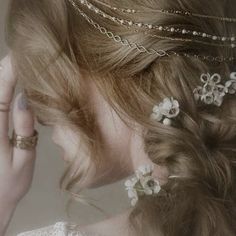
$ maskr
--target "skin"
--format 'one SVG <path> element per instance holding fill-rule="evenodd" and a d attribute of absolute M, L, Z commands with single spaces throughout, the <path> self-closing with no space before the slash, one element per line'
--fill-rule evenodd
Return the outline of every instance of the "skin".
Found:
<path fill-rule="evenodd" d="M 86 84 L 90 103 L 95 112 L 98 123 L 102 141 L 104 145 L 101 154 L 107 160 L 96 170 L 92 169 L 91 173 L 88 173 L 88 179 L 84 187 L 92 188 L 104 185 L 119 180 L 132 174 L 140 165 L 152 163 L 146 154 L 143 149 L 143 143 L 140 134 L 142 128 L 136 124 L 137 129 L 134 131 L 127 127 L 119 117 L 103 98 L 96 87 L 94 83 L 91 81 Z M 4 235 L 17 205 L 30 189 L 32 181 L 36 156 L 36 150 L 22 150 L 12 146 L 9 140 L 8 132 L 9 132 L 9 112 L 0 112 L 0 211 L 0 236 Z M 10 103 L 6 106 L 0 105 L 0 108 L 6 108 L 13 104 L 12 115 L 13 127 L 18 135 L 27 136 L 33 135 L 35 120 L 34 113 L 30 109 L 24 110 L 20 110 L 17 105 L 20 95 L 19 93 L 13 102 L 14 91 L 17 81 L 13 71 L 10 52 L 1 62 L 4 68 L 0 73 L 0 102 Z M 105 235 L 129 235 L 126 229 L 128 225 L 128 214 L 130 209 L 122 214 L 95 224 L 82 227 L 85 232 Z M 64 161 L 70 161 L 76 152 L 79 139 L 72 130 L 67 129 L 58 125 L 54 125 L 53 128 L 52 138 L 53 142 L 61 148 Z M 165 183 L 169 172 L 156 164 L 153 175 L 159 179 L 161 185 Z M 105 171 L 106 171 L 102 177 L 98 177 Z"/>
<path fill-rule="evenodd" d="M 8 135 L 9 129 L 9 112 L 0 112 L 0 187 L 0 235 L 3 236 L 6 230 L 15 208 L 18 203 L 29 190 L 32 182 L 36 153 L 35 149 L 31 150 L 23 150 L 13 147 L 10 143 Z M 8 104 L 4 105 L 0 105 L 2 110 L 10 107 L 12 102 L 16 83 L 16 79 L 13 73 L 10 60 L 10 56 L 9 55 L 3 59 L 2 64 L 4 68 L 0 73 L 0 102 Z M 30 110 L 21 111 L 17 106 L 20 97 L 19 93 L 13 102 L 12 109 L 13 126 L 17 134 L 24 136 L 31 136 L 34 131 L 34 121 L 33 112 Z"/>
<path fill-rule="evenodd" d="M 91 176 L 87 183 L 86 187 L 97 187 L 117 181 L 131 175 L 140 165 L 152 163 L 146 153 L 144 153 L 141 135 L 142 128 L 136 124 L 135 131 L 133 130 L 124 123 L 114 110 L 105 100 L 97 88 L 94 82 L 90 80 L 86 80 L 86 91 L 88 91 L 88 97 L 89 103 L 95 114 L 101 136 L 101 140 L 103 144 L 103 148 L 101 151 L 101 156 L 106 160 L 100 168 L 95 172 L 90 173 Z M 66 161 L 71 161 L 77 152 L 78 138 L 75 133 L 67 128 L 57 125 L 53 127 L 52 140 L 57 145 L 63 150 L 63 159 Z M 161 176 L 165 176 L 167 171 L 157 166 L 154 175 Z M 101 179 L 100 175 L 106 171 L 106 173 Z"/>

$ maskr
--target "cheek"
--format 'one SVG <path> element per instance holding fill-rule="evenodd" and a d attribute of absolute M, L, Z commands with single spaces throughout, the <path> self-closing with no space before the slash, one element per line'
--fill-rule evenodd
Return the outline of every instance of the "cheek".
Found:
<path fill-rule="evenodd" d="M 128 154 L 129 139 L 130 135 L 130 130 L 124 123 L 116 113 L 111 108 L 103 107 L 103 111 L 101 116 L 99 117 L 98 118 L 98 123 L 103 142 L 106 146 L 105 147 L 110 149 L 115 152 Z"/>
<path fill-rule="evenodd" d="M 120 153 L 125 152 L 127 153 L 128 143 L 129 145 L 130 130 L 116 113 L 113 109 L 106 101 L 101 94 L 97 88 L 94 82 L 90 82 L 88 87 L 89 95 L 88 97 L 90 105 L 95 114 L 96 122 L 97 122 L 98 130 L 100 133 L 104 149 Z M 117 153 L 113 153 L 113 155 L 117 155 Z"/>
<path fill-rule="evenodd" d="M 99 132 L 101 137 L 100 141 L 102 145 L 101 155 L 103 160 L 102 165 L 98 169 L 98 174 L 104 175 L 104 172 L 106 172 L 105 178 L 101 180 L 101 184 L 106 184 L 107 179 L 114 182 L 125 177 L 131 170 L 131 164 L 132 166 L 130 155 L 130 144 L 131 132 L 130 128 L 125 125 L 125 124 L 112 108 L 106 104 L 101 107 L 100 108 L 98 113 L 97 120 L 99 128 Z"/>

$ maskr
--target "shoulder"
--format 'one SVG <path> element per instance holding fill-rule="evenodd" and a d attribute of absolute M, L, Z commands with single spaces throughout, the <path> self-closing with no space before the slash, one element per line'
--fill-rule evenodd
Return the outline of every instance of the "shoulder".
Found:
<path fill-rule="evenodd" d="M 19 236 L 72 236 L 70 235 L 77 236 L 86 236 L 86 235 L 79 231 L 74 231 L 70 229 L 69 229 L 68 225 L 70 225 L 66 222 L 58 222 L 53 225 L 51 225 L 41 228 L 36 229 L 31 231 L 27 231 L 16 235 Z"/>

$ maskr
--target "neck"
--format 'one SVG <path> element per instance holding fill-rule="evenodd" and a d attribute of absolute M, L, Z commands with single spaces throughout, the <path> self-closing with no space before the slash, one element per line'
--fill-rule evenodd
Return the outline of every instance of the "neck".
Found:
<path fill-rule="evenodd" d="M 121 236 L 119 235 L 126 236 L 131 236 L 135 234 L 131 232 L 131 230 L 129 222 L 129 215 L 132 210 L 131 208 L 126 211 L 115 216 L 94 224 L 81 227 L 80 229 L 88 235 L 105 236 L 111 236 L 109 235 L 116 236 Z"/>

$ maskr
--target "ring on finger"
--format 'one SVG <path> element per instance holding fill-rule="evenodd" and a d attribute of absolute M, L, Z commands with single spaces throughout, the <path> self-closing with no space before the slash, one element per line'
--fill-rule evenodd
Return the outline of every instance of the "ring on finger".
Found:
<path fill-rule="evenodd" d="M 9 107 L 7 110 L 7 108 L 5 109 L 1 109 L 0 107 L 0 112 L 9 112 L 10 111 Z"/>
<path fill-rule="evenodd" d="M 14 129 L 12 133 L 12 138 L 10 139 L 11 145 L 12 143 L 14 147 L 22 149 L 30 150 L 36 147 L 37 146 L 38 138 L 38 134 L 37 130 L 34 130 L 34 134 L 31 136 L 26 137 L 24 136 L 18 135 L 14 132 L 16 131 Z"/>
<path fill-rule="evenodd" d="M 2 102 L 0 102 L 0 105 L 1 105 L 3 105 L 3 108 L 1 108 L 1 106 L 0 107 L 0 112 L 9 112 L 10 110 L 9 105 L 10 107 L 10 103 Z"/>

